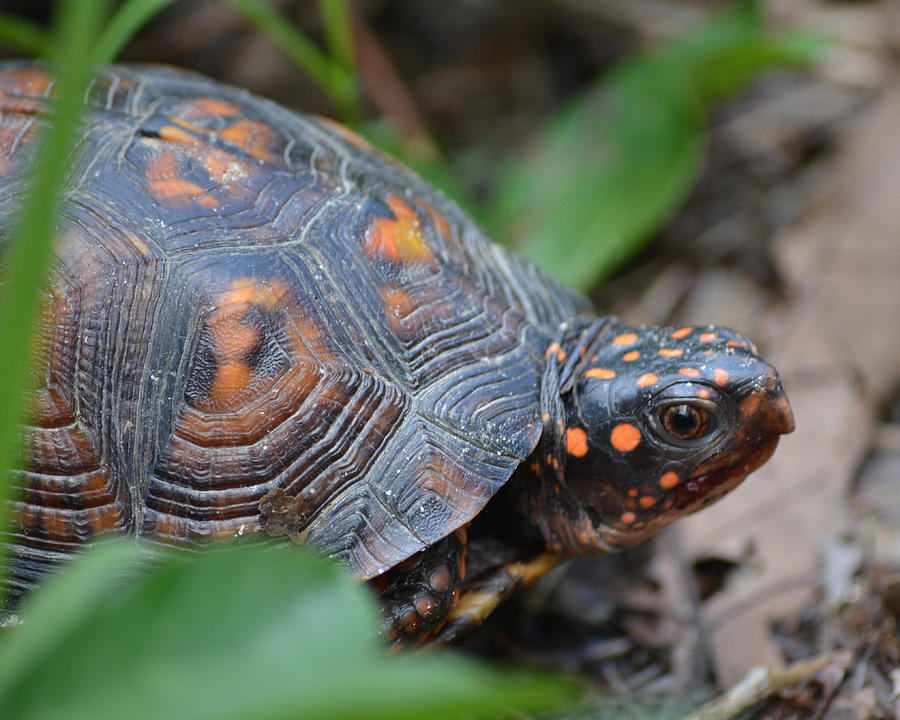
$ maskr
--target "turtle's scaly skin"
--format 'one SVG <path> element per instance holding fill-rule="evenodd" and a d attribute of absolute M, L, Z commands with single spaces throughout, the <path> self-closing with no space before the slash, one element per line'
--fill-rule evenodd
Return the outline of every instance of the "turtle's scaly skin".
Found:
<path fill-rule="evenodd" d="M 505 572 L 542 556 L 604 551 L 633 543 L 721 495 L 769 457 L 780 434 L 791 430 L 790 411 L 775 372 L 741 335 L 715 328 L 631 328 L 593 315 L 587 302 L 488 240 L 459 209 L 403 167 L 331 121 L 299 115 L 248 94 L 182 71 L 153 67 L 116 67 L 99 72 L 87 93 L 87 113 L 69 169 L 38 341 L 29 423 L 23 430 L 23 463 L 12 544 L 10 587 L 21 595 L 52 567 L 98 536 L 117 531 L 184 545 L 252 535 L 284 536 L 317 547 L 364 580 L 374 579 L 385 601 L 389 636 L 428 637 L 440 630 L 465 587 L 467 550 L 493 559 L 480 572 Z M 0 63 L 0 248 L 20 202 L 53 89 L 51 79 L 39 65 Z"/>

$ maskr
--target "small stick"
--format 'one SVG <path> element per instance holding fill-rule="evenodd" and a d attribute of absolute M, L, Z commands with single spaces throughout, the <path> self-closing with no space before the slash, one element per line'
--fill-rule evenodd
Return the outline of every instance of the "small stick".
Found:
<path fill-rule="evenodd" d="M 849 652 L 823 654 L 811 659 L 798 662 L 783 668 L 772 669 L 761 667 L 754 668 L 733 688 L 683 720 L 728 720 L 749 709 L 783 689 L 801 682 L 833 663 L 839 663 L 845 667 L 849 666 L 852 658 Z"/>

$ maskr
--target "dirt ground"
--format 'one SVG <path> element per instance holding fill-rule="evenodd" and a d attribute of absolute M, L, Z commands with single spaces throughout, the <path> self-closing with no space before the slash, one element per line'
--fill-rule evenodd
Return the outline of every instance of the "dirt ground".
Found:
<path fill-rule="evenodd" d="M 647 706 L 689 705 L 739 681 L 753 668 L 821 658 L 820 667 L 742 717 L 791 718 L 900 718 L 900 265 L 900 0 L 766 0 L 771 25 L 816 28 L 830 41 L 820 60 L 809 70 L 769 73 L 713 114 L 706 171 L 687 204 L 636 260 L 594 293 L 598 306 L 633 322 L 671 324 L 715 323 L 735 326 L 755 339 L 782 374 L 795 414 L 797 431 L 784 439 L 773 460 L 715 508 L 678 523 L 652 543 L 620 556 L 572 562 L 500 612 L 467 643 L 472 650 L 504 660 L 536 662 L 582 673 L 595 681 L 599 697 L 586 716 L 613 707 L 627 717 L 641 716 Z M 408 136 L 438 146 L 475 196 L 487 191 L 497 159 L 525 142 L 540 123 L 623 55 L 687 28 L 719 3 L 684 0 L 533 0 L 527 2 L 368 0 L 357 4 L 357 40 L 371 112 L 392 117 Z M 160 16 L 128 49 L 125 59 L 168 62 L 208 73 L 305 111 L 331 113 L 327 102 L 271 43 L 218 3 L 205 0 L 184 4 Z M 312 34 L 318 29 L 314 3 L 273 3 Z"/>

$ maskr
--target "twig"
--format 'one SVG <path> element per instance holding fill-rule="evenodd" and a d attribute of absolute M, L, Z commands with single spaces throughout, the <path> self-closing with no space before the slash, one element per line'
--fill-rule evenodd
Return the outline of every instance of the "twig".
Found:
<path fill-rule="evenodd" d="M 828 653 L 781 668 L 772 669 L 760 667 L 752 669 L 744 679 L 727 692 L 683 720 L 728 720 L 749 709 L 783 689 L 801 682 L 833 663 L 838 663 L 846 667 L 851 663 L 851 655 L 848 651 L 840 653 Z"/>

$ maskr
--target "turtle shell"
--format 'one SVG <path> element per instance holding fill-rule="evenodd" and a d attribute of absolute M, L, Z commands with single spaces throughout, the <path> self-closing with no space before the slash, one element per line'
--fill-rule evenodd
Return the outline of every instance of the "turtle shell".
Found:
<path fill-rule="evenodd" d="M 459 208 L 404 167 L 370 147 L 366 141 L 330 121 L 301 114 L 194 74 L 161 67 L 125 66 L 99 71 L 87 93 L 87 109 L 69 171 L 37 344 L 30 422 L 23 430 L 24 451 L 12 562 L 13 583 L 24 590 L 46 569 L 98 535 L 117 531 L 181 544 L 262 533 L 258 505 L 274 489 L 294 499 L 296 535 L 348 566 L 361 579 L 377 575 L 470 521 L 534 449 L 542 430 L 537 404 L 544 351 L 562 324 L 586 305 L 532 266 L 490 242 Z M 50 76 L 37 65 L 0 63 L 0 244 L 27 187 L 27 173 L 53 90 Z"/>

